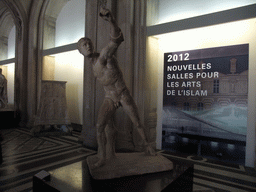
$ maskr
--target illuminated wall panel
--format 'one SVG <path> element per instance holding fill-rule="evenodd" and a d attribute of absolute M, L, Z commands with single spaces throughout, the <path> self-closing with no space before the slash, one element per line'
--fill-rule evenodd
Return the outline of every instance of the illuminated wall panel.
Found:
<path fill-rule="evenodd" d="M 68 112 L 70 117 L 71 123 L 82 124 L 82 118 L 83 96 L 83 56 L 77 51 L 69 51 L 71 52 L 66 52 L 58 54 L 47 56 L 44 57 L 43 72 L 43 80 L 67 81 L 66 88 L 66 92 L 68 107 Z"/>
<path fill-rule="evenodd" d="M 8 103 L 6 109 L 6 110 L 9 109 L 13 109 L 14 105 L 14 86 L 15 70 L 15 65 L 14 63 L 10 63 L 12 64 L 2 65 L 0 67 L 2 69 L 2 73 L 5 77 L 7 80 L 7 91 Z"/>
<path fill-rule="evenodd" d="M 66 6 L 63 8 L 58 17 L 56 21 L 56 26 L 55 43 L 55 47 L 61 46 L 77 42 L 80 38 L 84 36 L 85 30 L 85 0 L 72 0 L 68 2 L 67 2 Z"/>
<path fill-rule="evenodd" d="M 157 24 L 169 22 L 184 19 L 198 16 L 212 13 L 221 11 L 240 7 L 250 5 L 256 3 L 256 0 L 229 0 L 231 1 L 215 0 L 210 1 L 200 0 L 195 1 L 187 0 L 178 1 L 172 0 L 159 0 L 158 5 L 159 5 L 158 12 L 158 16 L 159 14 L 158 21 L 154 24 Z"/>
<path fill-rule="evenodd" d="M 162 129 L 162 124 L 161 116 L 162 118 L 163 80 L 163 57 L 164 53 L 208 48 L 244 44 L 249 44 L 249 64 L 248 97 L 248 113 L 246 146 L 246 160 L 245 164 L 248 166 L 253 166 L 255 157 L 254 158 L 255 135 L 255 120 L 256 112 L 255 110 L 256 106 L 255 102 L 256 88 L 256 78 L 254 74 L 256 67 L 256 57 L 255 53 L 256 45 L 255 35 L 256 27 L 256 19 L 249 19 L 245 20 L 216 25 L 211 26 L 179 31 L 155 36 L 150 38 L 158 41 L 159 46 L 152 46 L 148 46 L 148 53 L 153 52 L 158 55 L 158 59 L 154 59 L 154 63 L 158 68 L 158 73 L 154 73 L 158 75 L 158 101 L 157 114 L 158 118 L 157 139 L 157 147 L 161 149 Z M 148 59 L 147 67 L 151 67 L 152 65 Z M 149 58 L 152 56 L 146 56 Z M 157 43 L 153 44 L 157 45 Z"/>
<path fill-rule="evenodd" d="M 15 38 L 16 40 L 15 36 L 16 28 L 15 26 L 11 29 L 8 39 L 8 59 L 13 58 L 15 58 Z"/>

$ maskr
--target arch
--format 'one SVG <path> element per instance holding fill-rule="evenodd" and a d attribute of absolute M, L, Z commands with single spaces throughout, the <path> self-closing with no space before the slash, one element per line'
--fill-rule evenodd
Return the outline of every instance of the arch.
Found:
<path fill-rule="evenodd" d="M 55 35 L 56 21 L 58 17 L 58 16 L 63 8 L 67 3 L 67 2 L 71 0 L 62 0 L 58 1 L 52 0 L 48 0 L 48 2 L 45 6 L 43 11 L 42 11 L 41 15 L 43 19 L 41 22 L 44 22 L 42 23 L 43 31 L 44 35 L 42 36 L 43 44 L 43 49 L 47 49 L 55 47 Z"/>
<path fill-rule="evenodd" d="M 11 14 L 5 6 L 4 8 L 4 5 L 1 1 L 0 3 L 0 7 L 2 7 L 2 9 L 0 11 L 0 46 L 0 60 L 4 60 L 7 59 L 8 55 L 8 37 L 10 32 L 14 25 L 14 22 Z"/>
<path fill-rule="evenodd" d="M 7 8 L 6 9 L 2 9 L 0 15 L 1 15 L 0 22 L 0 35 L 2 36 L 6 36 L 6 38 L 9 34 L 11 30 L 14 25 L 14 21 L 10 12 Z"/>
<path fill-rule="evenodd" d="M 13 27 L 14 22 L 16 29 L 16 33 L 15 56 L 15 78 L 14 105 L 16 113 L 16 118 L 20 123 L 21 127 L 26 125 L 24 124 L 27 120 L 27 88 L 27 44 L 28 40 L 27 31 L 28 22 L 27 21 L 26 12 L 23 6 L 20 1 L 8 0 L 3 0 L 2 3 L 3 11 L 5 8 L 7 12 L 5 17 L 7 20 L 1 24 L 8 26 L 3 33 L 7 33 Z M 7 22 L 10 18 L 14 19 L 12 23 Z"/>
<path fill-rule="evenodd" d="M 73 36 L 72 32 L 66 33 L 57 37 L 58 21 L 63 20 L 65 21 L 60 23 L 66 26 L 68 21 L 67 21 L 62 17 L 70 14 L 73 7 L 74 11 L 80 11 L 74 7 L 85 8 L 79 3 L 85 3 L 85 0 L 62 0 L 57 3 L 53 0 L 49 0 L 43 4 L 40 14 L 39 25 L 39 34 L 38 55 L 38 69 L 39 69 L 37 77 L 41 80 L 50 80 L 67 81 L 66 93 L 67 97 L 68 108 L 70 112 L 70 117 L 71 123 L 78 127 L 80 129 L 83 123 L 82 120 L 83 92 L 83 67 L 84 65 L 83 60 L 80 59 L 81 56 L 76 49 L 76 43 L 81 37 L 80 35 L 78 39 L 73 39 L 60 45 L 56 43 L 56 39 L 59 37 L 67 36 L 71 34 Z M 38 89 L 39 91 L 41 86 L 38 82 Z M 70 21 L 71 25 L 75 22 Z M 63 60 L 62 58 L 69 56 Z M 66 51 L 73 51 L 71 56 L 71 52 Z M 65 52 L 65 55 L 60 53 Z M 79 27 L 82 25 L 76 25 Z M 70 12 L 66 13 L 66 11 Z M 65 12 L 66 14 L 62 13 Z"/>
<path fill-rule="evenodd" d="M 67 3 L 67 2 L 71 0 L 57 0 L 59 1 L 53 0 L 48 0 L 49 2 L 44 14 L 53 18 L 57 19 L 58 16 L 62 9 Z"/>
<path fill-rule="evenodd" d="M 40 28 L 38 28 L 38 26 L 40 22 L 40 15 L 44 6 L 48 4 L 48 1 L 38 0 L 37 2 L 33 1 L 31 5 L 29 21 L 28 27 L 28 65 L 27 72 L 28 70 L 27 85 L 28 88 L 27 93 L 29 100 L 27 104 L 27 114 L 28 118 L 27 125 L 28 127 L 32 127 L 34 123 L 34 117 L 36 113 L 37 108 L 38 94 L 39 93 L 40 77 L 38 77 L 39 71 L 38 67 L 40 63 L 40 52 L 38 52 L 39 41 L 41 36 Z"/>

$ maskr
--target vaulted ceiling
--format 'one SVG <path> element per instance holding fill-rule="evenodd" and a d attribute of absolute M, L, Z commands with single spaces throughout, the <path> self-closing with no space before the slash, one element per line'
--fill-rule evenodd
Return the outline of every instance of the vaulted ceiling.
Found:
<path fill-rule="evenodd" d="M 14 21 L 12 15 L 10 11 L 6 5 L 3 1 L 0 1 L 0 37 L 3 38 L 7 38 L 10 32 L 10 31 L 14 25 Z"/>
<path fill-rule="evenodd" d="M 0 1 L 0 38 L 4 37 L 7 38 L 10 32 L 10 31 L 15 24 L 14 17 L 19 17 L 19 15 L 22 11 L 23 16 L 27 18 L 28 19 L 31 15 L 33 6 L 38 5 L 43 5 L 38 3 L 44 1 L 42 0 L 2 0 L 4 1 Z M 47 4 L 47 8 L 45 14 L 49 17 L 51 17 L 54 21 L 58 17 L 59 13 L 69 0 L 47 0 L 43 2 Z M 19 9 L 19 14 L 17 14 L 17 9 Z"/>

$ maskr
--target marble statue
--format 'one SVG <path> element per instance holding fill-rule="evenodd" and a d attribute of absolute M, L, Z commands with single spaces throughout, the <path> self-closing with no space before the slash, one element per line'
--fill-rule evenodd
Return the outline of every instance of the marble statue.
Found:
<path fill-rule="evenodd" d="M 3 74 L 2 75 L 2 70 L 0 67 L 0 108 L 4 108 L 6 107 L 8 102 L 7 93 L 7 80 Z"/>
<path fill-rule="evenodd" d="M 92 41 L 88 37 L 81 38 L 78 42 L 78 49 L 81 54 L 88 58 L 90 63 L 93 67 L 93 73 L 97 80 L 102 84 L 105 91 L 105 98 L 99 110 L 97 122 L 96 126 L 97 130 L 98 154 L 99 159 L 94 165 L 95 168 L 99 167 L 105 164 L 107 159 L 115 158 L 115 135 L 117 131 L 113 121 L 113 117 L 116 111 L 121 106 L 136 127 L 138 132 L 142 139 L 146 154 L 152 156 L 156 156 L 155 150 L 151 147 L 147 141 L 142 124 L 140 120 L 137 107 L 127 87 L 123 78 L 123 75 L 118 65 L 118 63 L 114 55 L 118 47 L 124 40 L 122 32 L 118 26 L 115 19 L 109 9 L 101 8 L 100 11 L 100 17 L 110 24 L 110 41 L 106 47 L 99 53 L 95 52 Z"/>

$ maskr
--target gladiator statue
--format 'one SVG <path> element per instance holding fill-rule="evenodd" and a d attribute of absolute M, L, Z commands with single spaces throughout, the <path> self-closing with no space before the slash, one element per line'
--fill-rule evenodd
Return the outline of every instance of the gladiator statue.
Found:
<path fill-rule="evenodd" d="M 95 167 L 99 167 L 105 164 L 106 160 L 115 157 L 115 140 L 116 128 L 113 121 L 113 117 L 116 111 L 121 106 L 125 112 L 130 118 L 137 130 L 143 142 L 145 149 L 145 153 L 149 155 L 156 155 L 155 151 L 148 143 L 145 135 L 143 126 L 140 120 L 137 107 L 134 100 L 131 95 L 127 87 L 123 78 L 123 75 L 119 67 L 115 56 L 114 55 L 116 51 L 119 46 L 124 40 L 123 35 L 121 30 L 118 26 L 115 19 L 109 9 L 101 8 L 100 13 L 100 17 L 106 21 L 110 24 L 110 41 L 105 48 L 102 49 L 100 53 L 95 52 L 92 41 L 88 37 L 81 38 L 78 42 L 78 48 L 79 52 L 87 58 L 92 66 L 93 70 L 93 73 L 97 80 L 103 87 L 105 91 L 105 97 L 103 102 L 100 108 L 98 113 L 98 117 L 96 126 L 97 132 L 98 153 L 99 161 L 95 165 Z"/>

